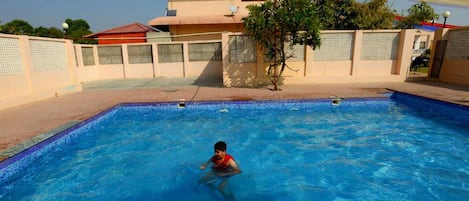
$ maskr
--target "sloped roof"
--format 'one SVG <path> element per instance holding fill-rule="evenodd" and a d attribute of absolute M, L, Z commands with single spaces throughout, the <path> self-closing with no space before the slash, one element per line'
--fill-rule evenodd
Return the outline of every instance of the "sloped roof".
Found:
<path fill-rule="evenodd" d="M 129 24 L 105 30 L 100 32 L 94 33 L 84 36 L 86 38 L 94 38 L 98 36 L 98 35 L 107 34 L 115 34 L 130 33 L 134 33 L 151 32 L 155 31 L 153 28 L 146 25 L 144 25 L 140 23 L 133 23 Z"/>
<path fill-rule="evenodd" d="M 434 3 L 444 5 L 450 5 L 461 6 L 465 6 L 469 7 L 469 1 L 465 0 L 424 0 L 428 3 Z"/>
<path fill-rule="evenodd" d="M 211 16 L 172 16 L 158 17 L 148 22 L 149 26 L 164 25 L 179 25 L 202 24 L 241 24 L 242 22 L 242 16 L 230 16 L 218 15 L 215 15 Z"/>
<path fill-rule="evenodd" d="M 416 25 L 415 28 L 419 29 L 423 29 L 433 31 L 443 28 L 443 26 L 446 28 L 457 28 L 461 27 L 461 26 L 449 24 L 444 24 L 435 22 L 431 23 L 433 22 L 422 21 L 420 25 Z M 395 19 L 398 21 L 402 20 L 406 17 L 400 16 L 395 16 Z"/>

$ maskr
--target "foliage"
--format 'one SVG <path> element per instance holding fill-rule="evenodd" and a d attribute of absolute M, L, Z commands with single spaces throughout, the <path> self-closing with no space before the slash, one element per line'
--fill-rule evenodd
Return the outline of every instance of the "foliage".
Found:
<path fill-rule="evenodd" d="M 16 19 L 9 22 L 2 26 L 2 32 L 5 33 L 9 34 L 26 35 L 32 35 L 34 31 L 34 28 L 27 22 L 23 20 Z"/>
<path fill-rule="evenodd" d="M 315 4 L 319 11 L 319 17 L 323 27 L 323 29 L 334 30 L 345 30 L 368 29 L 390 29 L 394 20 L 395 13 L 390 9 L 387 3 L 387 0 L 367 0 L 362 3 L 352 0 L 313 0 L 312 2 Z"/>
<path fill-rule="evenodd" d="M 72 39 L 76 43 L 95 44 L 98 42 L 94 40 L 89 40 L 83 39 L 83 36 L 92 33 L 89 29 L 90 27 L 86 20 L 81 19 L 75 20 L 70 19 L 66 19 L 65 22 L 69 25 L 69 29 L 67 29 L 65 34 L 62 30 L 55 27 L 49 27 L 49 28 L 41 26 L 34 29 L 27 21 L 17 19 L 0 26 L 0 33 L 35 36 L 57 38 L 68 38 Z"/>
<path fill-rule="evenodd" d="M 435 13 L 434 9 L 424 1 L 420 1 L 419 3 L 415 4 L 408 9 L 408 16 L 407 16 L 397 24 L 397 28 L 406 29 L 411 29 L 415 28 L 415 25 L 419 25 L 424 21 L 434 20 L 439 18 L 439 15 Z"/>
<path fill-rule="evenodd" d="M 66 34 L 67 38 L 73 39 L 74 43 L 87 44 L 94 44 L 98 43 L 94 40 L 92 40 L 84 39 L 83 36 L 93 33 L 89 30 L 91 28 L 90 27 L 86 20 L 81 19 L 73 20 L 69 18 L 64 21 L 69 25 L 69 27 L 67 31 L 66 29 Z"/>
<path fill-rule="evenodd" d="M 258 43 L 262 45 L 265 52 L 270 60 L 270 64 L 267 73 L 271 82 L 274 86 L 274 90 L 279 90 L 278 85 L 284 71 L 287 66 L 286 61 L 288 56 L 285 52 L 285 45 L 304 44 L 310 46 L 314 49 L 320 46 L 320 24 L 315 5 L 309 0 L 279 0 L 275 2 L 268 0 L 260 5 L 250 5 L 247 7 L 250 12 L 249 16 L 243 18 L 243 23 L 246 30 L 246 34 L 254 38 Z"/>
<path fill-rule="evenodd" d="M 41 26 L 34 29 L 34 31 L 35 35 L 41 37 L 59 38 L 63 38 L 64 36 L 64 34 L 60 29 L 53 27 L 48 28 Z"/>
<path fill-rule="evenodd" d="M 352 19 L 353 25 L 355 29 L 367 29 L 371 30 L 380 29 L 389 29 L 393 28 L 394 17 L 396 14 L 389 6 L 387 3 L 387 0 L 366 0 L 362 3 L 355 2 L 354 4 L 352 13 L 356 15 L 354 19 Z"/>
<path fill-rule="evenodd" d="M 354 4 L 354 0 L 313 0 L 313 2 L 316 6 L 316 8 L 321 12 L 318 12 L 318 16 L 322 25 L 322 29 L 333 30 L 337 30 L 356 29 L 356 26 L 354 26 L 353 21 L 357 14 L 355 13 L 353 8 Z"/>

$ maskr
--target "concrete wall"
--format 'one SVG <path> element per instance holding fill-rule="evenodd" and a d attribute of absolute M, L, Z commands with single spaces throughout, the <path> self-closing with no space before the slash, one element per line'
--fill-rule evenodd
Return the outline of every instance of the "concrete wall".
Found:
<path fill-rule="evenodd" d="M 9 35 L 0 35 L 0 109 L 1 109 L 81 90 L 80 83 L 96 80 L 171 77 L 223 78 L 224 85 L 228 87 L 253 87 L 270 84 L 266 72 L 268 65 L 261 48 L 251 39 L 234 43 L 229 39 L 242 33 L 225 33 L 221 34 L 221 40 L 156 43 L 143 43 L 112 45 L 74 45 L 68 40 Z M 284 73 L 283 84 L 342 83 L 381 82 L 404 82 L 410 63 L 416 30 L 380 30 L 378 31 L 324 31 L 322 48 L 313 51 L 310 47 L 295 48 L 301 56 L 288 62 L 289 68 Z M 159 52 L 164 45 L 173 45 L 180 46 L 181 50 L 164 49 L 171 52 Z M 466 61 L 448 61 L 447 63 L 458 67 L 460 73 Z M 229 46 L 234 44 L 240 44 L 236 52 Z M 442 75 L 449 75 L 453 73 L 448 67 Z M 109 50 L 105 47 L 116 47 L 120 51 Z M 110 64 L 102 64 L 103 60 Z M 467 79 L 461 76 L 461 80 Z"/>
<path fill-rule="evenodd" d="M 83 45 L 75 45 L 78 63 L 78 76 L 80 82 L 85 82 L 106 79 L 126 79 L 143 78 L 166 77 L 191 77 L 214 78 L 222 78 L 222 61 L 214 61 L 210 60 L 204 61 L 190 61 L 189 56 L 189 44 L 198 43 L 220 43 L 220 41 L 211 41 L 174 42 L 126 44 L 118 45 L 122 50 L 122 64 L 100 64 L 100 56 L 98 52 L 98 48 L 107 47 L 116 47 L 116 45 L 103 46 Z M 129 46 L 151 46 L 151 62 L 145 63 L 131 63 L 129 60 Z M 181 55 L 164 54 L 160 54 L 158 45 L 178 45 L 182 47 Z M 93 48 L 95 65 L 84 65 L 84 59 L 81 49 L 83 48 Z M 159 58 L 159 55 L 167 58 L 173 56 L 180 57 L 180 59 L 167 59 Z"/>
<path fill-rule="evenodd" d="M 249 13 L 245 6 L 252 4 L 259 4 L 265 1 L 253 1 L 231 0 L 220 1 L 206 0 L 172 0 L 168 2 L 168 6 L 166 7 L 170 10 L 177 10 L 177 16 L 195 16 L 218 15 L 229 15 L 233 14 L 229 8 L 230 5 L 238 8 L 238 12 L 236 14 L 243 16 L 247 16 Z M 196 8 L 204 8 L 202 9 L 194 9 Z"/>
<path fill-rule="evenodd" d="M 0 109 L 17 106 L 23 104 L 52 97 L 59 96 L 63 94 L 75 92 L 81 90 L 81 86 L 78 81 L 76 64 L 72 42 L 70 40 L 54 39 L 12 35 L 0 34 Z"/>
<path fill-rule="evenodd" d="M 178 36 L 171 39 L 174 41 L 190 41 L 211 40 L 221 40 L 221 32 L 244 32 L 244 28 L 242 24 L 208 24 L 210 25 L 204 24 L 199 24 L 197 25 L 170 25 L 170 32 L 172 36 Z"/>
<path fill-rule="evenodd" d="M 411 60 L 413 43 L 415 38 L 416 30 L 392 30 L 360 31 L 324 31 L 322 35 L 329 34 L 352 34 L 353 36 L 349 47 L 341 41 L 323 41 L 322 45 L 325 50 L 332 43 L 330 50 L 325 57 L 327 61 L 318 61 L 318 58 L 314 59 L 314 53 L 319 54 L 320 49 L 314 51 L 309 47 L 305 47 L 305 61 L 286 62 L 290 68 L 285 70 L 283 84 L 334 83 L 352 83 L 375 82 L 400 82 L 405 81 Z M 223 79 L 225 86 L 231 87 L 244 86 L 256 86 L 269 83 L 266 71 L 268 64 L 264 63 L 265 60 L 261 48 L 257 47 L 256 63 L 234 63 L 229 61 L 230 55 L 230 49 L 229 45 L 223 45 Z M 346 49 L 350 49 L 350 57 L 345 59 L 332 60 L 330 54 L 336 54 L 342 49 Z M 229 44 L 230 36 L 239 35 L 242 33 L 234 34 L 225 33 L 222 38 L 222 44 Z M 368 44 L 379 44 L 377 48 L 372 46 L 365 50 Z M 381 38 L 388 35 L 393 36 L 389 41 Z M 379 47 L 385 52 L 377 55 L 372 54 L 380 51 Z M 383 59 L 381 55 L 385 56 L 392 53 L 392 57 Z M 364 38 L 364 34 L 370 38 Z"/>
<path fill-rule="evenodd" d="M 151 43 L 166 42 L 170 42 L 172 41 L 171 36 L 172 35 L 168 32 L 147 32 L 146 36 L 147 38 L 147 42 Z"/>
<path fill-rule="evenodd" d="M 438 79 L 441 81 L 451 83 L 465 85 L 469 85 L 469 27 L 462 27 L 464 28 L 450 29 L 438 30 L 435 34 L 435 41 L 443 40 L 447 40 L 447 44 L 445 52 L 443 61 Z M 430 68 L 429 72 L 431 72 L 433 65 L 433 58 L 430 62 Z M 434 42 L 432 50 L 436 49 L 436 42 Z M 432 59 L 434 56 L 434 51 L 432 51 Z"/>

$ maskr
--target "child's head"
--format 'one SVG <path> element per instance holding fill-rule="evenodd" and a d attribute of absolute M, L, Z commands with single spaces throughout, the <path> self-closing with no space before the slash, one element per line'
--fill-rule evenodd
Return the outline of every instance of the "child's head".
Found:
<path fill-rule="evenodd" d="M 217 150 L 225 152 L 227 148 L 227 146 L 225 142 L 221 141 L 217 142 L 214 146 L 214 150 L 217 151 Z"/>

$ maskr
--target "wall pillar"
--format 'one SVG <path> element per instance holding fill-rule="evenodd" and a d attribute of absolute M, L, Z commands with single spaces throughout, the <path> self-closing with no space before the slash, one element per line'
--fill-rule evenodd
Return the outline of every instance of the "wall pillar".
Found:
<path fill-rule="evenodd" d="M 82 45 L 74 45 L 75 55 L 76 53 L 77 67 L 77 75 L 78 81 L 80 84 L 83 80 L 82 76 L 84 68 L 84 64 L 82 50 Z"/>
<path fill-rule="evenodd" d="M 127 77 L 127 75 L 129 71 L 129 69 L 128 69 L 130 65 L 129 66 L 128 49 L 128 45 L 124 43 L 121 47 L 122 47 L 122 51 L 123 67 L 123 78 L 126 79 Z"/>
<path fill-rule="evenodd" d="M 183 42 L 183 77 L 188 77 L 186 76 L 190 75 L 190 71 L 189 56 L 189 51 L 188 42 Z"/>
<path fill-rule="evenodd" d="M 363 31 L 359 30 L 357 30 L 354 35 L 353 48 L 352 59 L 352 63 L 350 71 L 350 75 L 355 76 L 357 76 L 359 73 L 359 68 L 361 61 L 361 48 L 363 37 Z"/>
<path fill-rule="evenodd" d="M 313 48 L 307 45 L 305 45 L 305 64 L 304 77 L 309 77 L 313 76 L 313 70 L 314 52 Z"/>
<path fill-rule="evenodd" d="M 232 83 L 228 73 L 229 65 L 230 65 L 229 60 L 229 34 L 228 32 L 224 32 L 223 34 L 222 32 L 222 42 L 221 40 L 222 46 L 222 56 L 223 74 L 223 85 L 226 87 L 231 87 L 231 85 Z"/>
<path fill-rule="evenodd" d="M 24 72 L 27 83 L 28 89 L 28 93 L 32 93 L 33 91 L 32 81 L 33 67 L 32 61 L 31 50 L 29 41 L 29 37 L 23 36 L 19 36 L 19 45 L 21 49 L 22 58 L 24 66 Z"/>
<path fill-rule="evenodd" d="M 159 75 L 158 66 L 159 61 L 158 58 L 158 47 L 156 43 L 152 43 L 152 49 L 153 65 L 153 77 L 155 78 Z"/>
<path fill-rule="evenodd" d="M 403 76 L 403 80 L 404 80 L 411 63 L 411 60 L 413 52 L 413 48 L 416 32 L 416 30 L 412 29 L 403 29 L 400 33 L 400 38 L 398 51 L 397 60 L 397 64 L 391 69 L 393 69 L 391 73 L 390 74 Z"/>
<path fill-rule="evenodd" d="M 79 75 L 77 67 L 77 60 L 78 60 L 74 45 L 72 40 L 69 40 L 65 39 L 64 42 L 65 47 L 66 51 L 68 67 L 69 72 L 72 83 L 76 86 L 78 91 L 82 90 L 81 89 L 81 85 L 79 79 Z"/>

